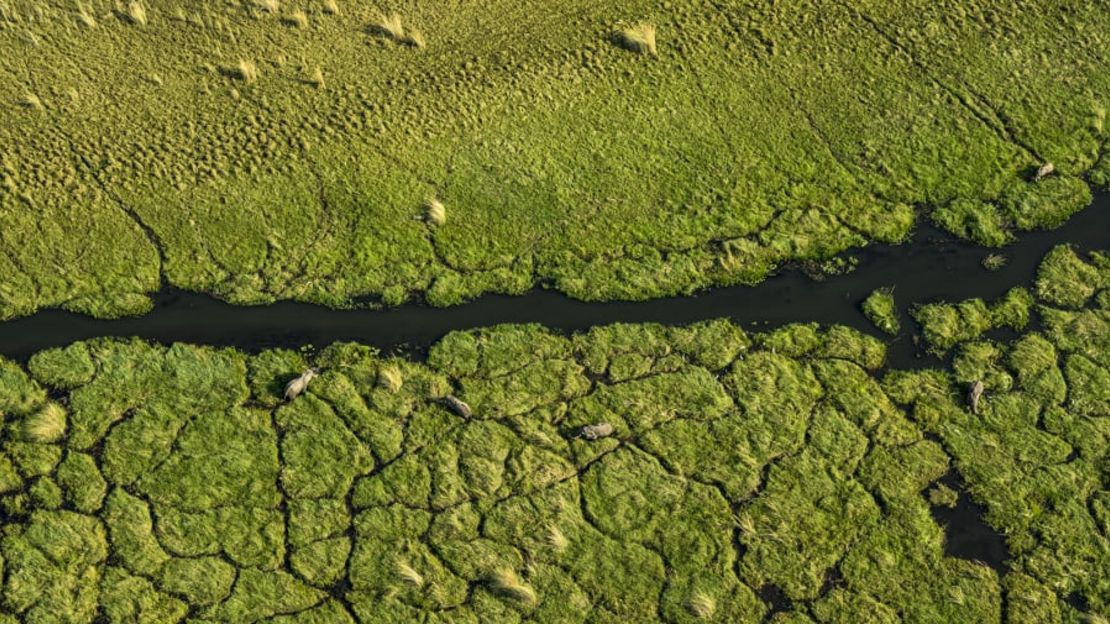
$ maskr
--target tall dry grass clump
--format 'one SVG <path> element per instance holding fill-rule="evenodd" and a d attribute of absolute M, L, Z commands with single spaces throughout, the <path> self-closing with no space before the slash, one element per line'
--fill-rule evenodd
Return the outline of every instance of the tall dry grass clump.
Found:
<path fill-rule="evenodd" d="M 25 438 L 33 442 L 46 443 L 56 442 L 64 436 L 66 428 L 66 413 L 62 406 L 54 402 L 49 402 L 37 412 L 27 417 L 23 423 L 23 431 Z"/>
<path fill-rule="evenodd" d="M 395 569 L 400 579 L 406 583 L 416 588 L 420 588 L 424 586 L 425 581 L 422 575 L 418 572 L 406 561 L 400 558 L 395 561 Z"/>
<path fill-rule="evenodd" d="M 253 84 L 258 78 L 259 73 L 257 66 L 253 61 L 241 59 L 236 65 L 226 68 L 224 73 L 247 84 Z"/>
<path fill-rule="evenodd" d="M 77 3 L 78 15 L 78 21 L 87 28 L 95 28 L 97 24 L 95 17 L 92 14 L 88 6 L 83 3 Z"/>
<path fill-rule="evenodd" d="M 537 595 L 534 589 L 525 583 L 520 578 L 516 572 L 508 568 L 500 568 L 490 576 L 489 583 L 492 591 L 529 607 L 535 606 L 537 602 Z"/>
<path fill-rule="evenodd" d="M 385 365 L 380 368 L 378 372 L 378 385 L 392 393 L 398 392 L 403 385 L 403 376 L 399 368 L 393 365 Z"/>
<path fill-rule="evenodd" d="M 420 30 L 415 28 L 410 28 L 407 36 L 404 41 L 415 48 L 422 49 L 426 46 L 426 39 Z"/>
<path fill-rule="evenodd" d="M 140 0 L 133 0 L 127 4 L 124 10 L 124 14 L 127 20 L 133 24 L 143 26 L 147 25 L 148 21 L 145 5 Z"/>
<path fill-rule="evenodd" d="M 657 55 L 656 38 L 656 29 L 654 25 L 646 22 L 642 22 L 633 26 L 621 30 L 618 34 L 618 38 L 622 46 L 629 50 L 643 54 Z"/>
<path fill-rule="evenodd" d="M 316 67 L 309 75 L 306 80 L 307 83 L 317 88 L 322 88 L 325 86 L 325 82 L 322 70 L 320 67 Z"/>
<path fill-rule="evenodd" d="M 547 543 L 557 552 L 564 552 L 569 545 L 569 540 L 558 526 L 554 524 L 550 524 L 547 528 Z"/>
<path fill-rule="evenodd" d="M 426 222 L 432 225 L 439 226 L 445 224 L 447 218 L 445 205 L 437 199 L 433 197 L 428 199 L 425 204 L 425 218 Z"/>
<path fill-rule="evenodd" d="M 254 0 L 253 5 L 264 12 L 275 14 L 280 10 L 280 5 L 279 0 Z"/>
<path fill-rule="evenodd" d="M 298 8 L 293 11 L 284 17 L 282 21 L 287 24 L 299 28 L 305 28 L 308 24 L 308 18 L 306 14 L 303 10 Z"/>
<path fill-rule="evenodd" d="M 26 108 L 38 111 L 44 110 L 44 105 L 41 99 L 35 94 L 27 91 L 19 100 L 20 105 Z"/>
<path fill-rule="evenodd" d="M 714 615 L 716 608 L 716 604 L 714 599 L 706 593 L 697 590 L 691 597 L 688 603 L 688 606 L 692 614 L 699 619 L 709 619 Z"/>
<path fill-rule="evenodd" d="M 325 14 L 332 15 L 339 15 L 339 6 L 337 0 L 324 0 L 323 5 L 323 10 Z"/>
<path fill-rule="evenodd" d="M 373 26 L 377 32 L 396 41 L 404 41 L 405 34 L 401 16 L 397 13 L 391 13 L 387 15 L 385 14 L 380 15 Z"/>

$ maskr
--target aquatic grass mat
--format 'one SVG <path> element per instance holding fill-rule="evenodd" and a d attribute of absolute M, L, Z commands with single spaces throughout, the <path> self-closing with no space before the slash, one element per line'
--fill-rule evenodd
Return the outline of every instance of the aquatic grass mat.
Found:
<path fill-rule="evenodd" d="M 1077 622 L 1110 610 L 1107 474 L 1110 399 L 1110 266 L 1104 253 L 1081 257 L 1063 246 L 1048 256 L 1032 289 L 991 304 L 1000 322 L 1011 320 L 1023 301 L 1031 320 L 1012 341 L 960 333 L 943 368 L 907 372 L 884 369 L 885 344 L 847 327 L 798 324 L 752 334 L 723 319 L 688 326 L 612 325 L 565 337 L 535 325 L 508 325 L 450 334 L 433 346 L 424 363 L 386 357 L 360 344 L 334 344 L 315 354 L 275 349 L 251 356 L 229 349 L 100 338 L 38 353 L 24 366 L 0 362 L 0 507 L 2 511 L 0 621 L 47 622 L 513 622 Z M 312 368 L 306 385 L 287 385 Z"/>

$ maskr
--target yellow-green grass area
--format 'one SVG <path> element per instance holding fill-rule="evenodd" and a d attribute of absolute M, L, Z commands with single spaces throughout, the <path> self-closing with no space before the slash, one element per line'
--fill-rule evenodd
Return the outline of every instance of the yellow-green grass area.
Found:
<path fill-rule="evenodd" d="M 585 299 L 643 299 L 718 285 L 757 282 L 785 261 L 822 260 L 872 241 L 901 241 L 920 211 L 957 234 L 994 246 L 1008 241 L 1015 230 L 1054 226 L 1089 202 L 1088 182 L 1106 186 L 1110 165 L 1105 157 L 1110 15 L 1099 2 L 791 2 L 626 1 L 346 3 L 341 0 L 225 2 L 0 0 L 0 305 L 0 319 L 55 306 L 107 317 L 144 311 L 163 282 L 245 304 L 292 299 L 345 307 L 367 298 L 393 304 L 414 298 L 445 306 L 488 292 L 518 293 L 539 284 Z M 1036 183 L 1032 173 L 1049 161 L 1056 172 Z"/>
<path fill-rule="evenodd" d="M 951 363 L 930 370 L 888 370 L 882 341 L 845 327 L 798 324 L 754 334 L 722 319 L 688 326 L 612 325 L 565 337 L 535 325 L 508 325 L 448 334 L 419 362 L 384 356 L 360 344 L 334 344 L 315 354 L 282 349 L 248 355 L 228 349 L 99 338 L 37 353 L 26 366 L 0 361 L 0 556 L 0 622 L 757 622 L 882 622 L 1075 623 L 1096 620 L 1110 610 L 1108 460 L 1110 429 L 1110 289 L 1046 269 L 1035 287 L 1038 326 L 1010 342 L 962 340 Z M 970 497 L 984 507 L 984 520 L 1004 537 L 1008 558 L 1000 568 L 948 554 L 946 532 L 933 513 Z M 321 371 L 302 395 L 284 401 L 284 385 L 311 365 Z M 986 387 L 974 414 L 966 402 L 967 389 L 978 380 Z M 581 427 L 605 423 L 612 434 L 588 440 Z M 469 403 L 470 413 L 453 407 L 449 396 Z M 954 470 L 965 489 L 948 488 Z M 1092 292 L 1063 302 L 1062 292 Z"/>

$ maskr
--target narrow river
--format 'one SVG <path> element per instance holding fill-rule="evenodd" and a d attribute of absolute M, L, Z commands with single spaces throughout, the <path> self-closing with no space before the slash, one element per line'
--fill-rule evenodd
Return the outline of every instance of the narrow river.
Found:
<path fill-rule="evenodd" d="M 903 335 L 890 340 L 888 365 L 898 369 L 920 366 L 923 357 L 911 338 L 907 306 L 913 302 L 999 296 L 1012 286 L 1030 283 L 1041 257 L 1056 244 L 1067 241 L 1082 250 L 1110 248 L 1110 193 L 1097 193 L 1093 204 L 1056 230 L 1022 233 L 1016 242 L 1001 250 L 1010 260 L 1004 268 L 990 273 L 980 265 L 989 249 L 957 240 L 923 221 L 910 242 L 900 245 L 875 245 L 852 252 L 860 261 L 854 272 L 817 282 L 796 270 L 787 270 L 754 287 L 742 286 L 706 290 L 693 296 L 679 296 L 640 302 L 582 302 L 550 290 L 536 289 L 523 296 L 488 295 L 461 306 L 441 309 L 415 304 L 382 310 L 335 310 L 312 304 L 287 302 L 251 307 L 235 306 L 206 295 L 171 289 L 155 294 L 153 311 L 143 316 L 106 321 L 60 310 L 46 310 L 22 319 L 0 323 L 0 354 L 22 362 L 39 350 L 99 336 L 137 337 L 162 343 L 182 342 L 235 347 L 251 352 L 274 346 L 325 345 L 335 341 L 358 341 L 387 351 L 419 355 L 427 346 L 450 331 L 508 323 L 536 323 L 567 332 L 615 322 L 654 322 L 680 325 L 724 316 L 757 330 L 799 321 L 845 324 L 879 336 L 859 310 L 859 302 L 877 287 L 893 286 L 903 319 Z"/>

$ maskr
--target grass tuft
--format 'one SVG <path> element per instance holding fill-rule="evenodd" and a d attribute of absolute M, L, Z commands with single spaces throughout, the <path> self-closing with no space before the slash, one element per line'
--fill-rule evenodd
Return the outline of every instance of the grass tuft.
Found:
<path fill-rule="evenodd" d="M 984 257 L 982 261 L 982 266 L 989 271 L 996 271 L 1001 269 L 1008 263 L 1008 259 L 1006 255 L 999 253 L 991 253 Z"/>
<path fill-rule="evenodd" d="M 24 420 L 23 427 L 24 436 L 30 441 L 42 443 L 49 443 L 58 441 L 63 437 L 66 427 L 66 416 L 64 408 L 56 402 L 49 402 L 34 414 L 29 416 Z"/>
<path fill-rule="evenodd" d="M 530 607 L 537 603 L 537 594 L 532 587 L 523 582 L 515 571 L 508 568 L 501 568 L 494 572 L 489 579 L 490 588 L 496 593 Z"/>
<path fill-rule="evenodd" d="M 716 608 L 716 604 L 714 599 L 706 593 L 697 590 L 691 597 L 688 603 L 689 610 L 699 619 L 709 619 L 714 615 Z"/>
<path fill-rule="evenodd" d="M 279 0 L 255 0 L 253 4 L 259 9 L 266 12 L 275 14 L 279 12 L 280 6 Z"/>
<path fill-rule="evenodd" d="M 97 24 L 96 20 L 90 11 L 87 5 L 83 3 L 78 3 L 78 21 L 87 28 L 95 28 Z"/>
<path fill-rule="evenodd" d="M 225 74 L 235 79 L 240 80 L 247 84 L 251 84 L 257 81 L 258 73 L 257 65 L 252 61 L 240 59 L 236 65 L 223 69 Z"/>
<path fill-rule="evenodd" d="M 643 54 L 657 55 L 656 38 L 656 29 L 654 25 L 646 22 L 642 22 L 631 27 L 621 30 L 617 36 L 622 46 L 629 50 Z"/>
<path fill-rule="evenodd" d="M 32 93 L 28 92 L 23 95 L 19 102 L 23 107 L 39 111 L 44 110 L 45 106 L 39 97 Z"/>
<path fill-rule="evenodd" d="M 426 45 L 426 41 L 424 36 L 420 30 L 413 28 L 411 28 L 405 40 L 410 45 L 419 49 L 423 49 Z"/>
<path fill-rule="evenodd" d="M 413 568 L 409 563 L 402 559 L 397 559 L 395 562 L 396 571 L 401 580 L 411 585 L 416 588 L 420 588 L 424 586 L 425 581 L 422 575 Z"/>
<path fill-rule="evenodd" d="M 293 11 L 281 19 L 286 24 L 298 28 L 303 28 L 308 26 L 308 18 L 306 14 L 303 10 L 298 8 Z"/>
<path fill-rule="evenodd" d="M 380 367 L 378 374 L 378 384 L 390 392 L 395 393 L 399 391 L 403 384 L 403 375 L 398 367 L 390 365 Z"/>
<path fill-rule="evenodd" d="M 148 21 L 145 5 L 138 0 L 134 0 L 127 4 L 124 14 L 126 18 L 130 23 L 142 26 L 146 25 Z"/>
<path fill-rule="evenodd" d="M 317 88 L 322 88 L 326 85 L 321 67 L 316 67 L 306 80 L 307 83 Z"/>
<path fill-rule="evenodd" d="M 547 542 L 552 548 L 558 552 L 564 552 L 569 545 L 569 540 L 557 525 L 551 523 L 547 528 Z"/>
<path fill-rule="evenodd" d="M 941 506 L 949 508 L 955 508 L 958 502 L 958 493 L 943 483 L 939 483 L 928 492 L 928 497 L 929 503 L 933 506 Z"/>
<path fill-rule="evenodd" d="M 372 29 L 378 33 L 399 42 L 405 40 L 405 34 L 401 16 L 397 13 L 391 13 L 387 15 L 382 14 L 373 25 Z"/>
<path fill-rule="evenodd" d="M 425 206 L 425 219 L 429 224 L 437 226 L 444 225 L 447 219 L 446 209 L 442 202 L 433 197 L 427 200 Z"/>
<path fill-rule="evenodd" d="M 340 11 L 339 10 L 339 6 L 337 0 L 324 0 L 323 6 L 323 10 L 325 14 L 332 15 L 338 15 Z"/>

